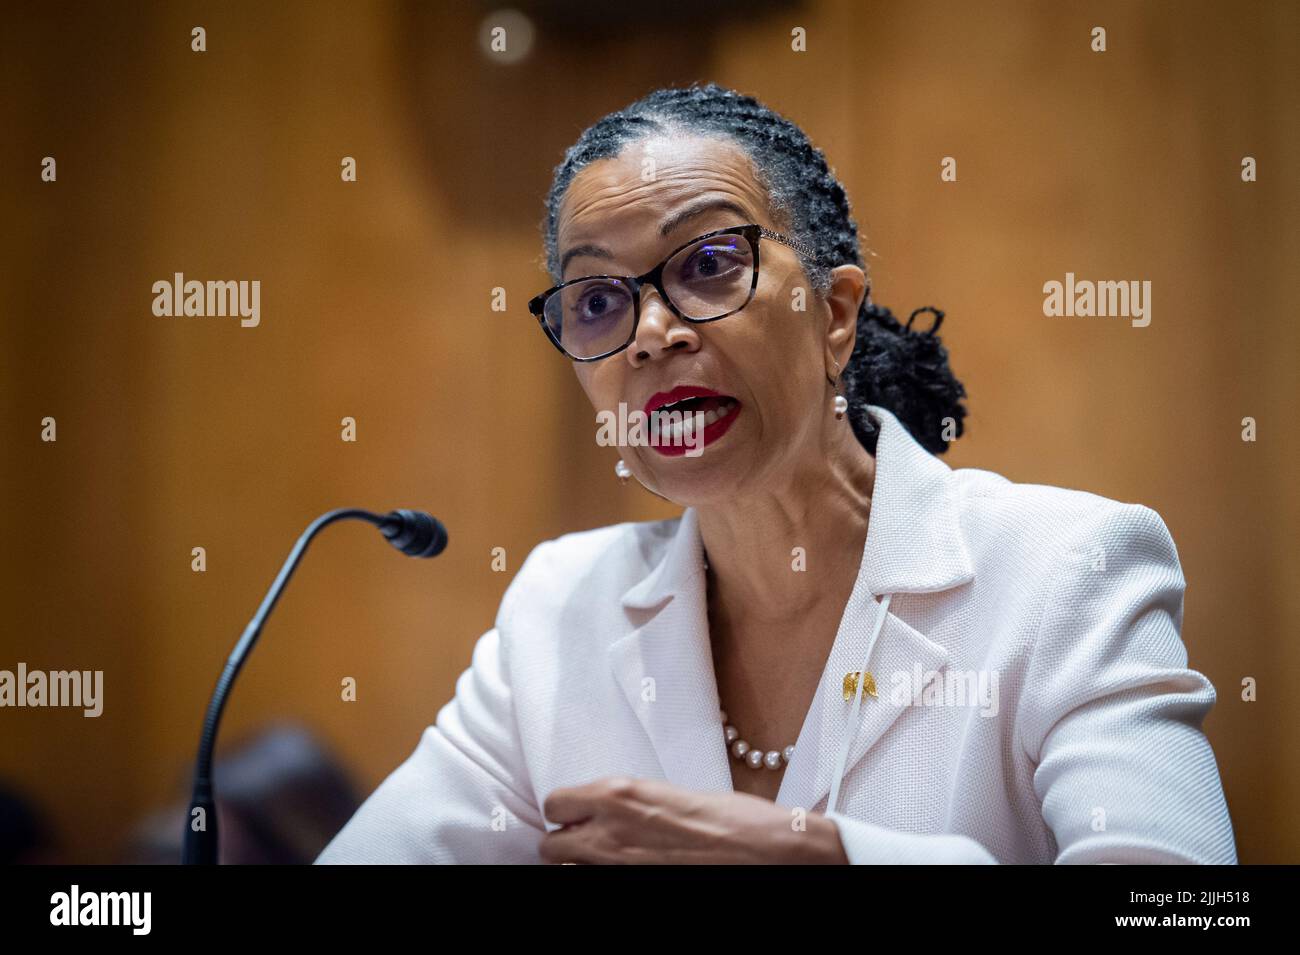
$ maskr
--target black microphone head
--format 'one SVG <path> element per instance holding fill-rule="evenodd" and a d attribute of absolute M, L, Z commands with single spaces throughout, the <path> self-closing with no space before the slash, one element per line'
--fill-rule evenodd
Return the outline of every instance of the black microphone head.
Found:
<path fill-rule="evenodd" d="M 448 541 L 447 529 L 439 520 L 424 512 L 407 509 L 400 509 L 390 512 L 380 529 L 391 544 L 409 556 L 425 558 L 437 556 L 445 549 Z"/>

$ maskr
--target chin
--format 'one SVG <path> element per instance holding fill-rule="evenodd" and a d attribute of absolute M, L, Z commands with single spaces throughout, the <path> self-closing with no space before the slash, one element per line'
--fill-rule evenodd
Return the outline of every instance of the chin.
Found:
<path fill-rule="evenodd" d="M 740 479 L 734 468 L 720 466 L 714 467 L 704 462 L 703 458 L 695 459 L 680 457 L 673 459 L 654 476 L 654 489 L 658 494 L 683 507 L 698 507 L 734 498 Z"/>

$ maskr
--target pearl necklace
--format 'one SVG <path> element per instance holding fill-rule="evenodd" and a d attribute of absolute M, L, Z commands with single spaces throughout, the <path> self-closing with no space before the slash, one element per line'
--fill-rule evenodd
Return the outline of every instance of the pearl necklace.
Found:
<path fill-rule="evenodd" d="M 782 750 L 765 751 L 751 747 L 749 743 L 740 738 L 738 729 L 728 723 L 725 711 L 719 711 L 724 725 L 724 735 L 726 744 L 732 756 L 742 761 L 751 769 L 781 770 L 790 762 L 794 749 L 794 744 L 790 744 Z"/>

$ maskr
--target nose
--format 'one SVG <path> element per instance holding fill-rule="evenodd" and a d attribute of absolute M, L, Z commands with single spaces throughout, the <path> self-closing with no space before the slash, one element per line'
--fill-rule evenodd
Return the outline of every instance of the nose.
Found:
<path fill-rule="evenodd" d="M 626 351 L 629 362 L 638 367 L 646 362 L 659 359 L 674 351 L 691 352 L 698 350 L 701 341 L 695 326 L 679 318 L 667 305 L 657 289 L 649 285 L 641 287 L 640 315 L 634 339 Z"/>

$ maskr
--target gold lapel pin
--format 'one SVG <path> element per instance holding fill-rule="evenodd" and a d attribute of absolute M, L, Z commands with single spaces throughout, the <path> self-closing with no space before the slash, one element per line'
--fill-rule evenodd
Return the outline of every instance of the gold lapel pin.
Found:
<path fill-rule="evenodd" d="M 845 674 L 843 681 L 843 692 L 845 701 L 852 700 L 857 691 L 858 681 L 862 675 L 862 671 L 852 671 Z M 866 671 L 863 687 L 863 694 L 878 698 L 875 681 L 871 671 Z"/>

